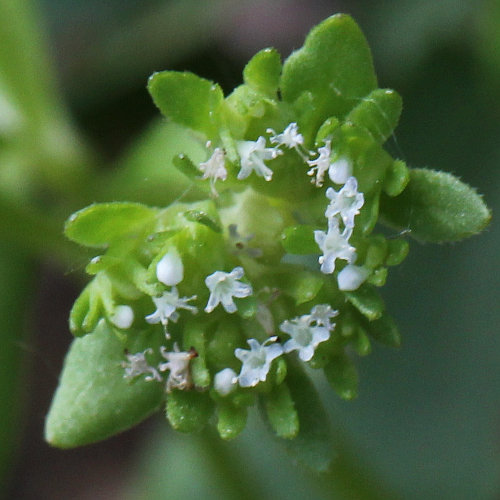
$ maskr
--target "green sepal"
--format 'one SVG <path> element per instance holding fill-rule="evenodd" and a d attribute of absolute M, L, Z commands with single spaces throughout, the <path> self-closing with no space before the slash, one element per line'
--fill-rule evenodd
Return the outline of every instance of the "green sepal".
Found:
<path fill-rule="evenodd" d="M 347 115 L 346 120 L 366 129 L 377 142 L 382 143 L 386 141 L 396 127 L 402 110 L 402 102 L 401 98 L 394 90 L 386 89 L 376 89 L 367 96 L 363 98 L 359 104 Z"/>
<path fill-rule="evenodd" d="M 76 212 L 70 216 L 65 225 L 65 235 L 73 241 L 82 245 L 92 247 L 104 247 L 117 240 L 131 238 L 144 231 L 154 220 L 159 210 L 138 203 L 120 202 L 112 202 L 110 203 L 94 204 Z"/>
<path fill-rule="evenodd" d="M 330 139 L 335 131 L 337 130 L 340 125 L 340 123 L 338 119 L 334 117 L 329 117 L 331 118 L 326 119 L 324 123 L 320 127 L 317 133 L 315 140 L 315 147 L 323 146 L 326 140 Z"/>
<path fill-rule="evenodd" d="M 124 377 L 124 369 L 120 364 L 126 360 L 124 352 L 125 346 L 112 331 L 106 322 L 101 321 L 94 332 L 82 338 L 75 339 L 65 359 L 63 370 L 45 423 L 45 438 L 51 445 L 62 448 L 70 448 L 95 442 L 109 437 L 137 424 L 158 409 L 163 399 L 163 384 L 145 381 L 140 377 L 130 383 Z M 131 353 L 142 351 L 146 347 L 158 348 L 162 337 L 142 332 L 138 339 L 126 346 Z"/>
<path fill-rule="evenodd" d="M 166 415 L 168 420 L 174 429 L 180 432 L 188 433 L 201 431 L 205 427 L 213 413 L 214 405 L 212 400 L 207 392 L 187 391 L 174 390 L 167 396 Z"/>
<path fill-rule="evenodd" d="M 224 319 L 217 322 L 217 326 L 215 331 L 212 335 L 212 337 L 207 346 L 207 356 L 215 371 L 221 370 L 227 367 L 231 368 L 237 372 L 239 372 L 242 363 L 234 356 L 234 350 L 239 347 L 246 348 L 246 347 L 239 322 L 232 318 Z"/>
<path fill-rule="evenodd" d="M 191 180 L 195 180 L 200 178 L 202 173 L 196 166 L 190 158 L 186 155 L 181 153 L 173 157 L 172 162 L 175 167 L 183 174 Z"/>
<path fill-rule="evenodd" d="M 318 253 L 318 246 L 314 238 L 314 227 L 307 225 L 298 225 L 285 228 L 281 237 L 281 242 L 285 251 L 291 254 L 302 255 L 314 254 Z"/>
<path fill-rule="evenodd" d="M 288 439 L 295 438 L 299 431 L 299 424 L 298 415 L 288 387 L 285 382 L 274 388 L 271 392 L 261 396 L 265 407 L 268 421 L 278 437 Z"/>
<path fill-rule="evenodd" d="M 371 347 L 371 343 L 369 338 L 364 328 L 359 325 L 356 329 L 356 334 L 352 340 L 352 344 L 353 348 L 359 356 L 365 356 L 371 353 L 372 348 Z"/>
<path fill-rule="evenodd" d="M 281 71 L 281 58 L 279 53 L 273 48 L 266 48 L 255 54 L 245 67 L 243 71 L 243 76 L 244 82 L 255 90 L 260 92 L 272 98 L 276 97 Z"/>
<path fill-rule="evenodd" d="M 387 279 L 388 273 L 388 271 L 386 267 L 380 267 L 376 269 L 372 272 L 372 273 L 368 278 L 366 282 L 371 284 L 377 287 L 381 287 L 385 285 Z"/>
<path fill-rule="evenodd" d="M 97 325 L 98 321 L 102 314 L 102 311 L 100 301 L 95 300 L 92 293 L 92 283 L 89 283 L 80 294 L 72 306 L 69 317 L 69 327 L 72 334 L 78 337 L 84 335 L 93 331 Z"/>
<path fill-rule="evenodd" d="M 196 350 L 197 356 L 190 361 L 190 368 L 192 380 L 196 388 L 207 388 L 211 382 L 211 377 L 206 365 L 206 337 L 204 325 L 197 321 L 189 320 L 185 322 L 183 330 L 183 346 L 185 351 L 189 351 L 192 347 Z"/>
<path fill-rule="evenodd" d="M 316 273 L 303 270 L 298 270 L 283 277 L 283 285 L 285 293 L 294 299 L 296 305 L 299 305 L 314 299 L 321 289 L 324 283 L 323 278 Z"/>
<path fill-rule="evenodd" d="M 341 398 L 348 400 L 356 398 L 358 394 L 358 373 L 354 364 L 349 357 L 343 354 L 335 357 L 331 360 L 329 364 L 324 367 L 324 371 L 328 381 L 331 386 Z"/>
<path fill-rule="evenodd" d="M 370 237 L 368 247 L 366 251 L 366 255 L 364 261 L 364 266 L 374 270 L 376 268 L 384 263 L 387 255 L 388 247 L 387 240 L 381 235 L 374 235 L 376 236 Z"/>
<path fill-rule="evenodd" d="M 217 136 L 217 125 L 218 109 L 223 101 L 223 93 L 220 87 L 214 83 L 188 72 L 165 71 L 152 74 L 148 82 L 148 89 L 156 106 L 160 109 L 163 115 L 175 122 L 205 134 L 206 138 L 213 139 Z"/>
<path fill-rule="evenodd" d="M 355 291 L 344 292 L 350 303 L 364 316 L 370 321 L 376 320 L 381 317 L 385 307 L 383 300 L 373 286 L 365 284 Z"/>
<path fill-rule="evenodd" d="M 400 195 L 406 187 L 410 179 L 410 171 L 403 160 L 395 160 L 391 166 L 387 170 L 383 185 L 383 190 L 388 196 L 392 197 Z"/>
<path fill-rule="evenodd" d="M 410 176 L 410 182 L 402 194 L 394 198 L 381 197 L 381 215 L 385 223 L 398 229 L 409 229 L 411 236 L 420 241 L 437 242 L 456 241 L 481 232 L 488 224 L 491 218 L 491 214 L 481 197 L 474 189 L 463 183 L 459 179 L 448 173 L 425 169 L 411 169 Z"/>
<path fill-rule="evenodd" d="M 258 302 L 255 296 L 253 294 L 244 298 L 240 298 L 235 300 L 235 304 L 237 305 L 237 309 L 238 315 L 244 319 L 248 320 L 254 317 L 258 310 Z M 246 280 L 242 280 L 242 282 L 246 282 Z"/>
<path fill-rule="evenodd" d="M 231 400 L 221 400 L 217 406 L 217 429 L 219 434 L 222 439 L 229 440 L 233 439 L 239 435 L 245 428 L 247 420 L 247 407 L 235 405 Z"/>
<path fill-rule="evenodd" d="M 366 324 L 366 328 L 369 334 L 376 340 L 381 343 L 390 347 L 400 348 L 401 344 L 401 337 L 395 321 L 387 314 L 383 314 L 379 319 L 370 322 Z"/>
<path fill-rule="evenodd" d="M 290 55 L 284 64 L 281 82 L 281 88 L 283 100 L 290 103 L 296 102 L 306 91 L 312 94 L 317 106 L 315 120 L 317 127 L 329 117 L 334 116 L 342 118 L 352 109 L 356 101 L 370 93 L 377 85 L 370 50 L 362 32 L 352 18 L 347 15 L 339 14 L 330 17 L 312 29 L 306 39 L 303 47 Z"/>
<path fill-rule="evenodd" d="M 220 225 L 216 219 L 203 211 L 197 210 L 189 210 L 184 212 L 184 216 L 187 220 L 201 224 L 202 224 L 209 228 L 213 231 L 217 233 L 221 233 L 222 229 Z"/>
<path fill-rule="evenodd" d="M 409 252 L 409 244 L 407 240 L 401 239 L 391 239 L 387 240 L 388 244 L 388 251 L 385 263 L 388 266 L 394 266 L 398 265 L 405 259 Z"/>
<path fill-rule="evenodd" d="M 331 433 L 329 419 L 313 384 L 294 360 L 289 357 L 287 382 L 299 419 L 299 431 L 294 439 L 281 441 L 292 456 L 305 465 L 319 472 L 323 472 L 327 470 L 334 456 L 334 446 Z"/>

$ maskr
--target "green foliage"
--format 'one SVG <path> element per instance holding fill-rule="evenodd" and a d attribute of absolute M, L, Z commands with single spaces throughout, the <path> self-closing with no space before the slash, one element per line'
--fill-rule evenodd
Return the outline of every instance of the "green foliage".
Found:
<path fill-rule="evenodd" d="M 73 306 L 69 326 L 77 337 L 71 349 L 47 421 L 47 439 L 56 446 L 69 447 L 101 439 L 138 422 L 166 400 L 166 416 L 172 427 L 181 432 L 199 432 L 213 422 L 223 440 L 234 439 L 245 427 L 248 409 L 259 400 L 274 434 L 287 440 L 287 448 L 308 465 L 322 472 L 329 467 L 334 452 L 326 412 L 301 364 L 323 372 L 332 387 L 344 400 L 357 397 L 358 376 L 353 357 L 371 352 L 371 338 L 395 348 L 401 344 L 399 333 L 376 288 L 385 285 L 389 267 L 402 263 L 408 252 L 408 241 L 373 233 L 380 218 L 397 229 L 409 229 L 415 237 L 432 241 L 454 240 L 480 231 L 489 221 L 489 212 L 473 190 L 448 174 L 412 169 L 382 148 L 398 123 L 402 106 L 400 96 L 390 89 L 377 89 L 369 47 L 357 25 L 348 15 L 333 15 L 312 30 L 303 47 L 286 59 L 282 68 L 279 54 L 273 49 L 263 49 L 244 67 L 243 83 L 225 99 L 219 86 L 192 74 L 167 71 L 154 74 L 147 83 L 152 99 L 169 122 L 151 130 L 131 161 L 143 163 L 151 152 L 165 154 L 165 173 L 155 162 L 142 173 L 165 189 L 165 203 L 159 189 L 153 200 L 163 208 L 151 208 L 138 201 L 94 204 L 72 215 L 64 230 L 70 240 L 101 251 L 85 269 L 93 277 Z M 171 141 L 163 150 L 163 139 Z"/>

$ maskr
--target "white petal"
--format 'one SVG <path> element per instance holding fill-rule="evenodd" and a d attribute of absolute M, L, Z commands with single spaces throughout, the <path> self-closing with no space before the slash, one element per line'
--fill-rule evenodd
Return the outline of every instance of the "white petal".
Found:
<path fill-rule="evenodd" d="M 130 306 L 126 305 L 120 305 L 115 308 L 113 316 L 110 319 L 113 324 L 119 328 L 124 329 L 128 329 L 132 324 L 134 320 L 134 314 L 133 310 Z"/>
<path fill-rule="evenodd" d="M 237 375 L 231 368 L 225 368 L 217 373 L 214 378 L 214 387 L 217 392 L 223 396 L 225 396 L 229 394 L 235 390 L 237 381 L 238 380 Z"/>

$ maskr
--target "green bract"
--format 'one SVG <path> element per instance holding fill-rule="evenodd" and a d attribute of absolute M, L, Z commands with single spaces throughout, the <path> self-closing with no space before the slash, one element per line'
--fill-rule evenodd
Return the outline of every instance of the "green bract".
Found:
<path fill-rule="evenodd" d="M 163 72 L 152 75 L 147 88 L 180 144 L 164 163 L 176 171 L 172 178 L 190 187 L 189 202 L 178 201 L 156 209 L 137 203 L 93 204 L 70 217 L 65 228 L 66 236 L 79 244 L 101 249 L 85 269 L 93 277 L 73 306 L 69 327 L 77 337 L 68 355 L 47 421 L 46 438 L 55 446 L 70 447 L 102 439 L 138 422 L 162 405 L 173 428 L 189 433 L 213 424 L 223 439 L 234 439 L 245 427 L 248 408 L 258 403 L 274 434 L 289 441 L 289 447 L 316 469 L 326 469 L 331 457 L 327 417 L 302 365 L 322 371 L 340 398 L 356 398 L 358 381 L 354 357 L 369 354 L 372 340 L 394 347 L 400 346 L 400 336 L 376 288 L 384 285 L 390 266 L 399 265 L 409 252 L 405 234 L 427 241 L 453 241 L 479 232 L 488 222 L 490 213 L 476 192 L 449 174 L 422 169 L 410 170 L 402 160 L 392 158 L 383 146 L 397 124 L 402 101 L 393 90 L 377 89 L 370 52 L 362 33 L 350 17 L 337 14 L 313 29 L 303 46 L 282 64 L 275 49 L 261 50 L 244 69 L 244 83 L 225 99 L 219 86 L 189 73 Z M 374 231 L 379 220 L 403 232 L 386 237 Z M 179 192 L 165 180 L 165 191 Z"/>

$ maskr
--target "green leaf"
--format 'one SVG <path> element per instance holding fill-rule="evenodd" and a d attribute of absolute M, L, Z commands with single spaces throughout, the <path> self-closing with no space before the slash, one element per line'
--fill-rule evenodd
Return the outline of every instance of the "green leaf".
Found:
<path fill-rule="evenodd" d="M 223 93 L 220 87 L 214 83 L 188 72 L 183 73 L 170 71 L 155 73 L 149 78 L 148 89 L 155 104 L 165 116 L 178 123 L 205 134 L 207 138 L 212 139 L 217 136 L 217 112 L 220 105 L 223 101 Z"/>
<path fill-rule="evenodd" d="M 206 425 L 213 412 L 213 403 L 208 394 L 194 391 L 183 391 L 175 390 L 167 396 L 167 401 L 166 414 L 169 421 L 173 428 L 178 431 L 187 433 L 199 431 Z"/>
<path fill-rule="evenodd" d="M 258 52 L 248 63 L 245 67 L 243 73 L 244 82 L 255 90 L 260 92 L 270 97 L 275 97 L 277 92 L 281 70 L 281 59 L 279 54 L 274 48 L 267 48 Z"/>
<path fill-rule="evenodd" d="M 320 472 L 327 470 L 334 456 L 334 448 L 328 416 L 312 383 L 302 370 L 298 364 L 289 359 L 288 368 L 287 383 L 298 414 L 300 430 L 295 439 L 284 441 L 287 451 L 305 465 Z"/>
<path fill-rule="evenodd" d="M 296 226 L 287 227 L 283 232 L 281 239 L 282 244 L 285 251 L 291 254 L 303 255 L 316 254 L 319 252 L 318 246 L 314 238 L 314 227 L 307 225 L 300 225 Z"/>
<path fill-rule="evenodd" d="M 297 412 L 294 403 L 287 385 L 284 383 L 274 387 L 270 393 L 262 395 L 268 419 L 271 426 L 279 438 L 293 439 L 299 432 L 299 422 Z"/>
<path fill-rule="evenodd" d="M 401 98 L 395 91 L 387 89 L 376 89 L 367 96 L 363 98 L 359 104 L 347 115 L 346 120 L 366 129 L 376 141 L 382 143 L 386 141 L 396 127 L 402 110 L 402 102 Z"/>
<path fill-rule="evenodd" d="M 305 93 L 310 92 L 313 96 L 317 109 L 315 120 L 317 127 L 332 115 L 342 119 L 352 109 L 357 102 L 376 88 L 377 84 L 369 47 L 360 29 L 350 16 L 339 14 L 330 17 L 314 28 L 307 37 L 303 48 L 291 54 L 284 64 L 281 82 L 281 90 L 284 101 L 293 103 Z"/>
<path fill-rule="evenodd" d="M 481 197 L 475 190 L 448 173 L 425 169 L 412 169 L 408 186 L 401 195 L 394 198 L 382 197 L 380 210 L 384 222 L 390 226 L 399 229 L 409 229 L 411 236 L 418 240 L 432 242 L 455 241 L 479 233 L 487 226 L 491 218 L 491 214 Z"/>
<path fill-rule="evenodd" d="M 51 445 L 62 448 L 70 448 L 95 442 L 111 436 L 137 424 L 158 409 L 163 399 L 163 385 L 155 382 L 147 382 L 139 378 L 131 383 L 124 378 L 124 370 L 121 364 L 125 360 L 124 346 L 110 329 L 105 321 L 101 321 L 94 333 L 74 340 L 66 357 L 61 377 L 46 420 L 45 438 Z M 152 339 L 145 335 L 141 342 L 128 347 L 131 353 L 139 352 L 147 345 L 158 348 L 162 338 Z"/>
<path fill-rule="evenodd" d="M 68 238 L 82 245 L 93 247 L 103 247 L 115 240 L 133 236 L 138 231 L 144 231 L 145 226 L 152 222 L 157 214 L 157 210 L 138 203 L 116 202 L 93 204 L 71 215 L 65 225 L 65 233 Z"/>
<path fill-rule="evenodd" d="M 348 400 L 356 398 L 358 394 L 358 374 L 355 366 L 348 356 L 344 355 L 340 355 L 333 358 L 329 364 L 324 369 L 325 374 L 329 383 L 341 398 Z"/>
<path fill-rule="evenodd" d="M 383 314 L 380 318 L 374 321 L 367 323 L 366 328 L 369 334 L 376 340 L 381 343 L 390 347 L 395 347 L 397 348 L 401 346 L 401 339 L 399 331 L 395 322 L 388 314 Z"/>
<path fill-rule="evenodd" d="M 346 292 L 345 293 L 350 303 L 370 321 L 380 318 L 385 308 L 384 304 L 382 299 L 373 286 L 367 285 L 365 284 L 356 291 Z"/>

